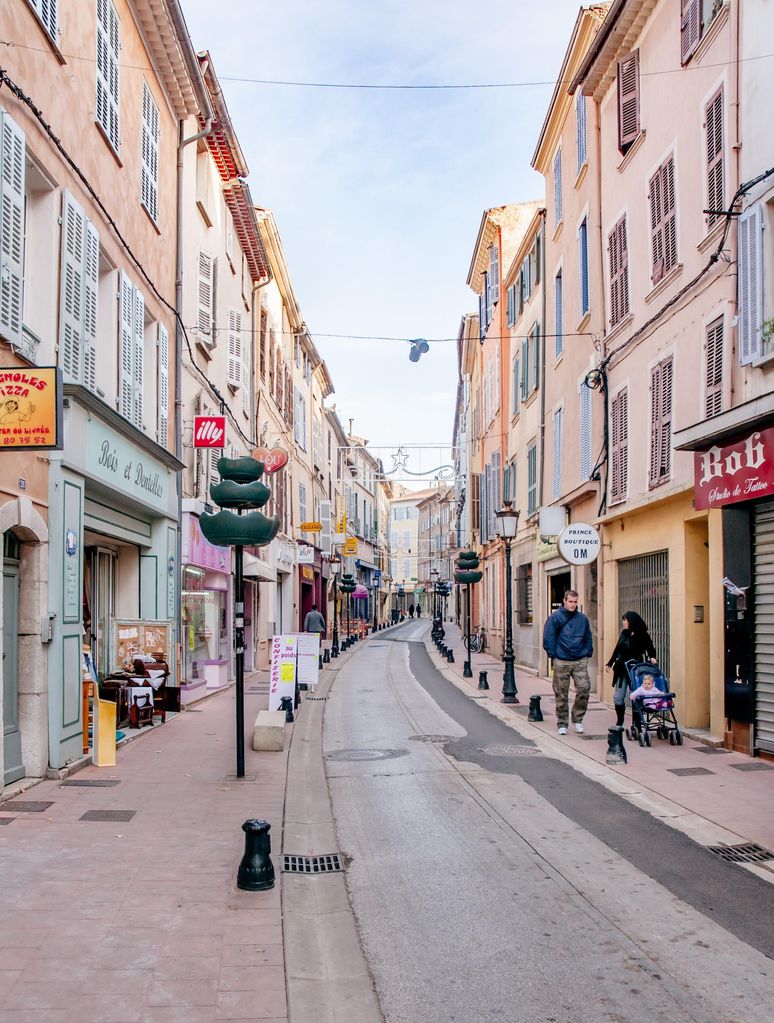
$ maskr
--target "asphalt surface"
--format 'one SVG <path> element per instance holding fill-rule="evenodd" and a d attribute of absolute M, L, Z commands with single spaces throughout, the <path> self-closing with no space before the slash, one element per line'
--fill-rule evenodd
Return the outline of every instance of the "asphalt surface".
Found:
<path fill-rule="evenodd" d="M 496 1020 L 555 1023 L 662 1020 L 707 1023 L 752 1023 L 769 1019 L 774 989 L 774 887 L 740 868 L 718 859 L 682 835 L 540 750 L 442 677 L 419 640 L 430 625 L 422 621 L 373 639 L 340 671 L 326 705 L 324 740 L 327 774 L 340 850 L 348 856 L 347 887 L 385 1020 L 389 1023 Z"/>

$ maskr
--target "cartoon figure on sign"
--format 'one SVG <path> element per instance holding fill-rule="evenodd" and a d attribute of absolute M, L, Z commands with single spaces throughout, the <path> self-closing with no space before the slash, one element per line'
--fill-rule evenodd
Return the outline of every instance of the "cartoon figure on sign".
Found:
<path fill-rule="evenodd" d="M 26 413 L 20 409 L 20 405 L 18 401 L 12 398 L 8 398 L 4 403 L 0 404 L 0 426 L 9 426 L 19 424 L 30 419 L 35 411 L 35 406 L 31 402 L 27 402 L 28 409 Z"/>

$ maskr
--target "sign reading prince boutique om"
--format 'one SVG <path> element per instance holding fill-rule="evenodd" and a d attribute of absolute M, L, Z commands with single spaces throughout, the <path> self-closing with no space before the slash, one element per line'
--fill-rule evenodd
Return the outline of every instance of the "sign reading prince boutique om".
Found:
<path fill-rule="evenodd" d="M 116 432 L 95 418 L 88 423 L 86 462 L 87 471 L 113 488 L 145 503 L 154 505 L 158 510 L 164 510 L 167 493 L 167 468 L 148 453 L 129 443 Z"/>

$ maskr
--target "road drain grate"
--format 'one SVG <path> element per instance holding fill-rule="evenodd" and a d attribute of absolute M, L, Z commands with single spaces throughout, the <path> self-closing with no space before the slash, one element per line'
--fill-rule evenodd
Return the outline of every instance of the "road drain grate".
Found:
<path fill-rule="evenodd" d="M 754 843 L 747 843 L 729 846 L 715 846 L 707 847 L 710 851 L 728 862 L 749 863 L 763 862 L 774 859 L 774 852 Z"/>
<path fill-rule="evenodd" d="M 309 856 L 283 855 L 282 871 L 287 872 L 306 874 L 319 874 L 343 871 L 343 865 L 340 855 L 336 853 L 317 856 Z"/>
<path fill-rule="evenodd" d="M 9 824 L 16 818 L 10 817 L 3 817 L 5 818 L 0 818 L 0 826 Z"/>
<path fill-rule="evenodd" d="M 87 821 L 118 822 L 129 822 L 137 812 L 132 810 L 90 810 L 81 816 L 78 820 Z"/>
<path fill-rule="evenodd" d="M 306 696 L 306 700 L 310 701 L 321 702 L 325 701 L 329 698 L 326 696 Z"/>
<path fill-rule="evenodd" d="M 64 787 L 113 787 L 120 784 L 120 780 L 100 779 L 67 779 L 60 784 Z"/>
<path fill-rule="evenodd" d="M 343 749 L 329 752 L 324 754 L 326 760 L 339 761 L 373 761 L 397 758 L 406 755 L 407 750 L 383 749 Z"/>
<path fill-rule="evenodd" d="M 485 700 L 489 698 L 487 696 L 482 694 L 483 695 L 473 695 L 469 697 L 472 700 Z"/>
<path fill-rule="evenodd" d="M 408 737 L 410 741 L 444 744 L 455 741 L 457 737 L 449 735 L 433 734 L 416 734 Z"/>
<path fill-rule="evenodd" d="M 9 811 L 27 813 L 41 813 L 46 811 L 53 803 L 53 801 L 34 801 L 12 800 L 3 804 L 3 809 Z"/>
<path fill-rule="evenodd" d="M 480 752 L 493 756 L 510 757 L 517 757 L 535 755 L 544 755 L 538 748 L 512 745 L 494 745 L 480 748 Z"/>

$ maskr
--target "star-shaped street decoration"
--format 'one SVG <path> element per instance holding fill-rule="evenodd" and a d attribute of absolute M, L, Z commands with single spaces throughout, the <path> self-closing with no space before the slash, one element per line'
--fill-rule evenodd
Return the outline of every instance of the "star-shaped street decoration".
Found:
<path fill-rule="evenodd" d="M 406 462 L 409 456 L 400 446 L 396 453 L 392 453 L 390 456 L 395 464 L 393 466 L 389 472 L 390 475 L 399 471 L 407 472 Z"/>

